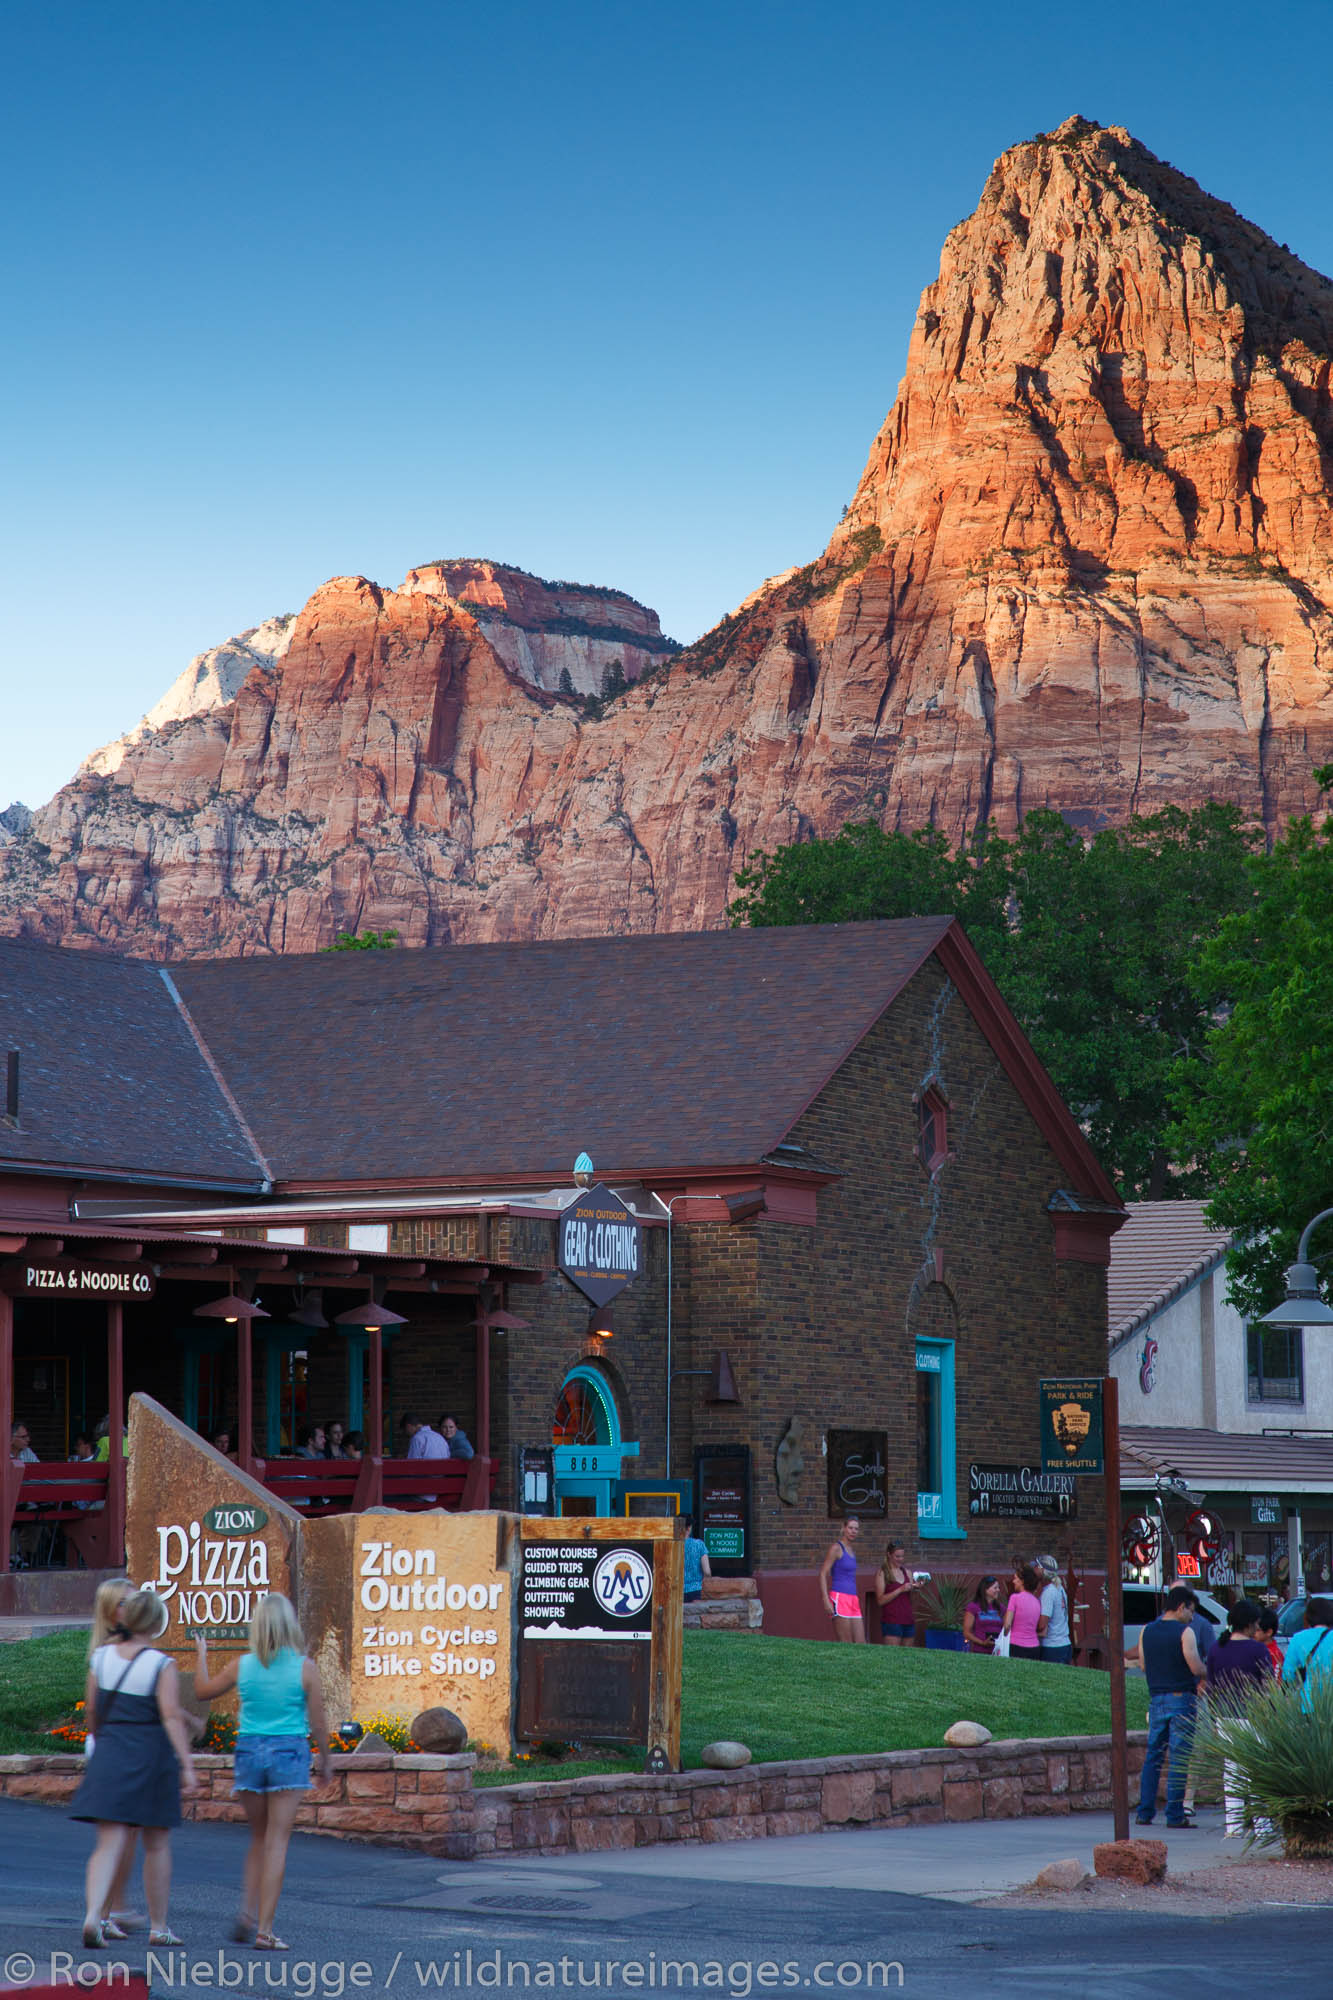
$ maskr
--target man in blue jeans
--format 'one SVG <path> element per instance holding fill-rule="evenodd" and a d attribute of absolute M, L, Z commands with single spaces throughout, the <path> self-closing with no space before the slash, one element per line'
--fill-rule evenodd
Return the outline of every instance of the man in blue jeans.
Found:
<path fill-rule="evenodd" d="M 1198 1687 L 1207 1674 L 1190 1622 L 1198 1605 L 1194 1592 L 1179 1584 L 1168 1592 L 1162 1614 L 1143 1628 L 1136 1649 L 1126 1656 L 1126 1663 L 1139 1666 L 1146 1675 L 1150 1697 L 1147 1747 L 1142 1773 L 1136 1824 L 1151 1825 L 1155 1815 L 1158 1787 L 1163 1761 L 1168 1760 L 1166 1822 L 1169 1828 L 1189 1828 L 1197 1824 L 1185 1808 L 1187 1770 L 1195 1726 Z"/>

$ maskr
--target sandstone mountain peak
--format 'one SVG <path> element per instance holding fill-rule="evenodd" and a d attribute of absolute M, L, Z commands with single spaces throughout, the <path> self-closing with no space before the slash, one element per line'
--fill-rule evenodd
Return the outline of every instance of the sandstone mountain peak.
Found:
<path fill-rule="evenodd" d="M 234 698 L 143 736 L 112 770 L 86 770 L 0 853 L 0 928 L 162 954 L 312 949 L 346 928 L 397 926 L 405 942 L 687 928 L 723 923 L 736 869 L 751 852 L 860 819 L 960 833 L 991 816 L 1007 828 L 1040 803 L 1085 826 L 1211 797 L 1234 802 L 1272 828 L 1318 801 L 1313 769 L 1333 755 L 1333 286 L 1125 132 L 1078 117 L 1001 155 L 971 216 L 951 231 L 911 332 L 904 378 L 843 521 L 815 561 L 771 578 L 701 641 L 677 655 L 650 612 L 621 593 L 549 582 L 489 560 L 436 562 L 410 572 L 398 592 L 346 577 L 323 586 L 292 624 L 284 656 L 247 674 Z M 570 700 L 609 686 L 609 703 Z"/>

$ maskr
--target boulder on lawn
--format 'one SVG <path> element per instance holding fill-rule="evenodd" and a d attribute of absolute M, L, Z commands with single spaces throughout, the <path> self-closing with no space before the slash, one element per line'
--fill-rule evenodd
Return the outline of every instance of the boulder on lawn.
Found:
<path fill-rule="evenodd" d="M 1140 1886 L 1152 1886 L 1163 1882 L 1167 1871 L 1168 1848 L 1165 1842 L 1159 1840 L 1132 1838 L 1127 1840 L 1097 1844 L 1094 1848 L 1094 1868 L 1098 1877 L 1123 1880 Z"/>
<path fill-rule="evenodd" d="M 1039 1872 L 1034 1881 L 1033 1887 L 1040 1890 L 1065 1892 L 1079 1889 L 1085 1878 L 1085 1871 L 1081 1862 L 1074 1858 L 1066 1858 L 1050 1863 Z"/>
<path fill-rule="evenodd" d="M 751 1751 L 745 1744 L 736 1741 L 719 1740 L 704 1747 L 701 1753 L 701 1762 L 705 1767 L 719 1769 L 733 1769 L 743 1767 L 751 1761 Z"/>
<path fill-rule="evenodd" d="M 413 1719 L 410 1730 L 411 1743 L 419 1751 L 431 1754 L 454 1754 L 465 1750 L 468 1738 L 467 1726 L 457 1714 L 442 1705 L 423 1711 Z"/>
<path fill-rule="evenodd" d="M 961 1720 L 954 1723 L 945 1733 L 944 1742 L 952 1747 L 963 1748 L 981 1747 L 992 1740 L 992 1732 L 983 1725 L 970 1720 Z"/>

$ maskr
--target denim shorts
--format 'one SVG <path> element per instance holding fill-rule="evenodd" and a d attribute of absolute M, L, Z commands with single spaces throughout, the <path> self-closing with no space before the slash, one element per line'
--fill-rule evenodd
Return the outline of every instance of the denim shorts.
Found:
<path fill-rule="evenodd" d="M 881 1621 L 881 1633 L 883 1637 L 893 1637 L 902 1638 L 914 1636 L 915 1630 L 915 1623 L 906 1623 Z"/>
<path fill-rule="evenodd" d="M 246 1792 L 262 1793 L 310 1788 L 310 1747 L 308 1738 L 302 1735 L 251 1735 L 238 1735 L 234 1755 L 233 1793 Z"/>

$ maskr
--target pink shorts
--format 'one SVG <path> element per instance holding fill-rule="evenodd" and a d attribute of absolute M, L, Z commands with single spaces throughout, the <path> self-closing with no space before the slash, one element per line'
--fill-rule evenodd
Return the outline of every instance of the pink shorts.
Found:
<path fill-rule="evenodd" d="M 852 1619 L 862 1617 L 862 1608 L 857 1595 L 831 1591 L 830 1596 L 835 1616 Z"/>

